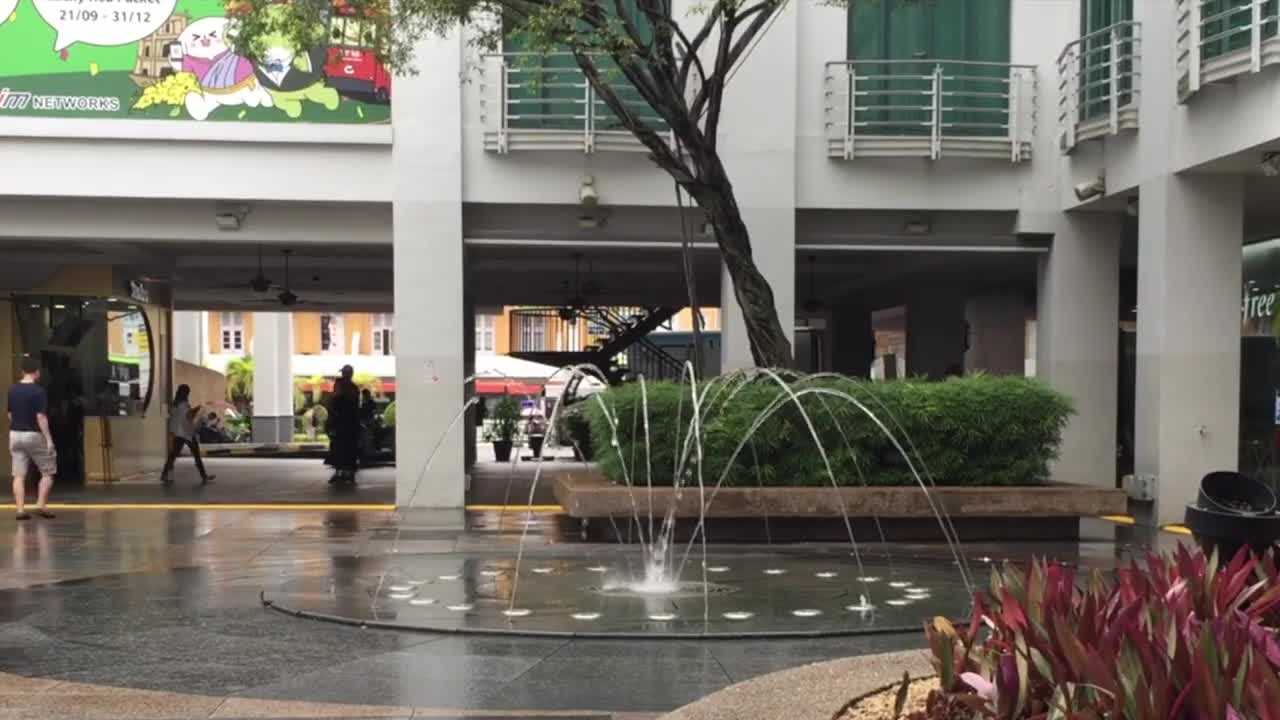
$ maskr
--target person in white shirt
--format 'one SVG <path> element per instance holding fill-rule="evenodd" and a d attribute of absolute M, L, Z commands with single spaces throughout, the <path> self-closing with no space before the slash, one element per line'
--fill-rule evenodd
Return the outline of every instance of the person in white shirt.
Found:
<path fill-rule="evenodd" d="M 204 467 L 195 430 L 195 418 L 199 411 L 199 407 L 192 408 L 189 400 L 190 390 L 188 385 L 182 384 L 177 389 L 170 411 L 168 433 L 170 438 L 168 457 L 161 476 L 161 482 L 167 485 L 172 483 L 174 464 L 183 447 L 189 448 L 204 486 L 216 476 L 209 475 Z"/>

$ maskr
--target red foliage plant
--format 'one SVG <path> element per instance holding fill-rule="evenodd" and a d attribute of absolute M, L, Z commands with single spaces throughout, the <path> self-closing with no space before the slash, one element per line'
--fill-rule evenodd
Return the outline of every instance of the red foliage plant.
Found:
<path fill-rule="evenodd" d="M 1280 720 L 1280 581 L 1275 552 L 1257 558 L 1245 547 L 1224 567 L 1199 551 L 1180 546 L 1172 555 L 1151 555 L 1116 572 L 1113 580 L 1096 571 L 1078 579 L 1073 568 L 1034 560 L 1028 569 L 1011 565 L 993 569 L 989 595 L 978 592 L 970 625 L 958 629 L 942 617 L 925 628 L 940 682 L 924 710 L 912 713 L 911 720 L 975 718 L 1067 720 L 1113 718 L 1131 720 Z"/>

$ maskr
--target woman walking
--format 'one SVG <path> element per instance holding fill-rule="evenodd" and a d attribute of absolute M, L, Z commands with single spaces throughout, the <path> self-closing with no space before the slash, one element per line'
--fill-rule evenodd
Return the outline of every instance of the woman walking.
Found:
<path fill-rule="evenodd" d="M 189 385 L 183 384 L 178 387 L 170 410 L 169 427 L 169 449 L 166 463 L 161 476 L 162 483 L 168 485 L 172 483 L 174 464 L 184 446 L 190 449 L 197 469 L 202 479 L 201 485 L 205 485 L 215 477 L 207 473 L 203 464 L 195 431 L 195 417 L 199 411 L 198 407 L 192 408 L 189 400 L 190 390 Z"/>

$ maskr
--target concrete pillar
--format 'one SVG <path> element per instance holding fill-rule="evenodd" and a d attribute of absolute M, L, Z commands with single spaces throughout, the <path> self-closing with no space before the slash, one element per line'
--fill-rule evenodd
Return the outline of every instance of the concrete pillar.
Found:
<path fill-rule="evenodd" d="M 472 378 L 476 370 L 476 345 L 475 340 L 476 318 L 476 308 L 474 299 L 464 294 L 463 319 L 464 378 Z M 469 471 L 476 461 L 477 430 L 475 420 L 476 412 L 473 407 L 464 419 L 464 458 L 465 466 Z M 475 395 L 475 385 L 473 380 L 465 385 L 465 398 L 468 402 Z"/>
<path fill-rule="evenodd" d="M 965 303 L 965 321 L 969 329 L 968 342 L 969 346 L 964 357 L 964 368 L 966 372 L 980 371 L 995 375 L 1021 375 L 1025 374 L 1027 306 L 1025 294 L 1017 289 L 982 292 L 971 297 Z"/>
<path fill-rule="evenodd" d="M 1155 475 L 1157 482 L 1157 518 L 1160 523 L 1182 522 L 1185 504 L 1195 499 L 1201 476 L 1213 470 L 1235 470 L 1238 463 L 1243 210 L 1244 182 L 1241 176 L 1164 176 L 1140 184 L 1136 408 L 1135 412 L 1135 472 Z"/>
<path fill-rule="evenodd" d="M 1050 253 L 1042 258 L 1039 269 L 1036 345 L 1036 374 L 1072 400 L 1076 410 L 1065 431 L 1059 457 L 1052 469 L 1056 481 L 1115 487 L 1117 438 L 1119 270 L 1122 223 L 1119 214 L 1081 213 L 1063 214 Z"/>
<path fill-rule="evenodd" d="M 5 298 L 0 301 L 0 353 L 0 383 L 7 389 L 8 385 L 18 379 L 22 346 L 15 325 L 15 307 L 11 300 Z M 0 491 L 0 495 L 6 495 L 12 473 L 10 454 L 6 452 L 0 452 L 0 487 L 6 488 Z M 0 437 L 8 438 L 9 430 L 7 399 L 7 391 L 0 398 Z"/>
<path fill-rule="evenodd" d="M 940 379 L 952 373 L 958 374 L 963 371 L 966 338 L 965 321 L 965 306 L 960 295 L 945 287 L 933 287 L 917 293 L 907 302 L 906 319 L 906 354 L 907 376 Z"/>
<path fill-rule="evenodd" d="M 201 365 L 203 361 L 202 313 L 191 311 L 175 311 L 172 316 L 173 330 L 173 343 L 174 359 L 197 365 Z"/>
<path fill-rule="evenodd" d="M 293 340 L 292 314 L 284 312 L 255 312 L 254 317 L 253 354 L 254 364 L 252 438 L 254 442 L 265 443 L 291 442 L 293 438 L 294 396 L 292 366 Z"/>
<path fill-rule="evenodd" d="M 854 305 L 833 308 L 830 333 L 832 348 L 831 355 L 833 372 L 865 379 L 869 377 L 871 365 L 874 359 L 875 349 L 875 339 L 871 319 L 871 312 L 866 308 Z"/>
<path fill-rule="evenodd" d="M 454 32 L 443 38 L 432 36 L 420 42 L 415 50 L 417 66 L 431 71 L 398 82 L 392 110 L 397 132 L 392 154 L 395 183 L 393 194 L 393 229 L 397 394 L 397 441 L 396 502 L 402 507 L 461 507 L 463 503 L 465 462 L 463 421 L 457 418 L 464 405 L 464 347 L 463 324 L 463 263 L 461 129 L 461 61 L 464 49 L 460 33 Z"/>
<path fill-rule="evenodd" d="M 754 51 L 750 62 L 743 64 L 726 95 L 719 149 L 734 187 L 739 207 L 751 235 L 754 260 L 772 287 L 779 319 L 786 335 L 794 341 L 795 311 L 795 232 L 797 135 L 798 79 L 798 12 L 796 4 L 786 4 L 778 12 L 770 28 Z M 722 315 L 721 373 L 753 366 L 748 339 L 728 275 L 722 271 L 721 307 Z M 764 86 L 791 93 L 787 99 L 776 92 L 758 92 Z M 797 81 L 779 84 L 779 78 L 791 77 Z"/>

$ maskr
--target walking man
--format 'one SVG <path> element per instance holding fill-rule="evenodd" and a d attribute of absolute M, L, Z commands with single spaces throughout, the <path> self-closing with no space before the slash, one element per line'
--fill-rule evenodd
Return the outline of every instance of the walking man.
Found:
<path fill-rule="evenodd" d="M 47 503 L 56 470 L 56 454 L 48 419 L 48 399 L 45 391 L 38 383 L 40 375 L 40 364 L 37 358 L 26 356 L 21 360 L 22 380 L 8 390 L 8 411 L 10 426 L 10 448 L 13 476 L 12 485 L 18 520 L 29 520 L 31 516 L 25 509 L 25 482 L 29 465 L 34 462 L 40 473 L 36 515 L 50 520 L 55 516 L 47 510 Z"/>

